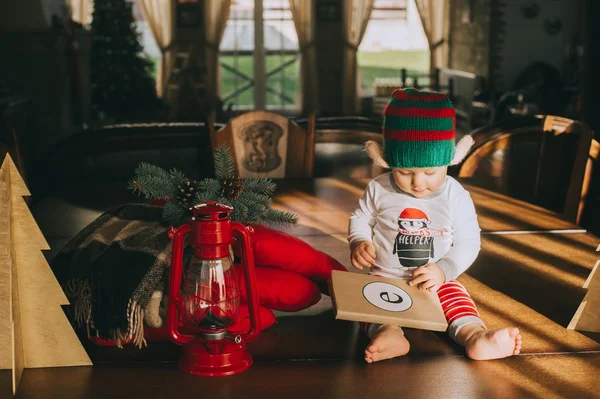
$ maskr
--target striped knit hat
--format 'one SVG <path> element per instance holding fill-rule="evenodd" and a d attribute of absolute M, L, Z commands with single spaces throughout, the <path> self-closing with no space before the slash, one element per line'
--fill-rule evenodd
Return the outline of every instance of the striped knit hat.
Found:
<path fill-rule="evenodd" d="M 366 146 L 369 154 L 379 166 L 391 168 L 416 168 L 446 166 L 460 162 L 472 144 L 472 139 L 469 135 L 466 143 L 460 142 L 461 154 L 458 153 L 459 146 L 455 147 L 455 110 L 447 95 L 441 93 L 420 91 L 412 88 L 394 90 L 390 100 L 384 110 L 383 133 L 384 151 L 374 142 L 368 142 Z M 460 155 L 460 159 L 455 160 L 455 154 Z M 469 146 L 463 151 L 463 146 Z"/>

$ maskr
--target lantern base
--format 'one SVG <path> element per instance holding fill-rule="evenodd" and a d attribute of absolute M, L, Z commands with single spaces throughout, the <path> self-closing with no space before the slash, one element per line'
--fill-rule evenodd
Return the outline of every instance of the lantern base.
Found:
<path fill-rule="evenodd" d="M 200 337 L 197 337 L 183 346 L 183 354 L 177 362 L 178 367 L 183 371 L 190 374 L 200 376 L 226 376 L 236 374 L 246 370 L 252 365 L 253 360 L 247 350 L 245 343 L 237 344 L 228 339 L 214 340 L 206 340 Z"/>

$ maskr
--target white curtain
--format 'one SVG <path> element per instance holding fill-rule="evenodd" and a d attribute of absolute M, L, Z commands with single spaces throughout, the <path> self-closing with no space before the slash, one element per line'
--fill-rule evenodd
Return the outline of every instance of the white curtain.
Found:
<path fill-rule="evenodd" d="M 303 0 L 289 0 L 293 19 L 298 38 L 301 56 L 300 65 L 301 95 L 302 113 L 307 114 L 318 108 L 317 98 L 318 98 L 317 90 L 318 86 L 316 75 L 316 63 L 314 17 L 313 19 L 314 2 Z"/>
<path fill-rule="evenodd" d="M 448 54 L 449 48 L 448 44 L 449 32 L 449 6 L 450 0 L 415 0 L 416 5 L 420 15 L 424 30 L 428 40 L 430 49 L 430 64 L 431 72 L 434 72 L 436 68 L 448 67 Z"/>
<path fill-rule="evenodd" d="M 225 30 L 230 10 L 231 0 L 204 0 L 204 23 L 206 46 L 206 84 L 207 92 L 210 97 L 210 103 L 214 106 L 216 98 L 219 96 L 220 88 L 219 47 Z"/>
<path fill-rule="evenodd" d="M 93 0 L 67 0 L 67 4 L 68 4 L 71 10 L 71 18 L 76 22 L 81 24 L 85 26 L 89 26 L 92 22 Z"/>
<path fill-rule="evenodd" d="M 174 40 L 175 14 L 176 0 L 139 0 L 139 5 L 150 28 L 157 44 L 162 54 L 162 59 L 157 72 L 156 87 L 158 95 L 164 96 L 166 86 L 172 67 L 173 53 L 171 49 Z"/>
<path fill-rule="evenodd" d="M 343 29 L 346 42 L 345 44 L 343 64 L 343 86 L 342 109 L 344 115 L 355 115 L 358 109 L 358 91 L 360 83 L 358 75 L 357 52 L 367 27 L 373 7 L 374 0 L 344 0 L 343 5 Z"/>

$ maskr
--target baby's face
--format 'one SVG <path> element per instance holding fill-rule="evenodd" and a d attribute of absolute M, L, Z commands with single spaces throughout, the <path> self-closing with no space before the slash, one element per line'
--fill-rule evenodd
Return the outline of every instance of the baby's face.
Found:
<path fill-rule="evenodd" d="M 415 231 L 419 230 L 424 227 L 424 223 L 421 221 L 416 222 L 414 221 L 410 221 L 404 220 L 399 222 L 400 226 L 405 230 L 410 231 Z"/>
<path fill-rule="evenodd" d="M 400 189 L 412 195 L 417 198 L 424 198 L 430 195 L 434 192 L 438 190 L 443 186 L 447 172 L 447 166 L 441 166 L 443 167 L 419 168 L 393 168 L 392 172 L 396 183 Z"/>

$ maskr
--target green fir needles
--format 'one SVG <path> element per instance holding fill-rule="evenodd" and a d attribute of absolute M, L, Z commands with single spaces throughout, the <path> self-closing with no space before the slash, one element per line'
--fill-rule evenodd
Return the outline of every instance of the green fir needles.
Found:
<path fill-rule="evenodd" d="M 167 171 L 157 166 L 142 162 L 135 171 L 135 175 L 128 185 L 129 189 L 149 200 L 162 199 L 166 201 L 163 212 L 163 219 L 168 223 L 178 226 L 189 221 L 191 214 L 190 208 L 194 205 L 210 200 L 214 200 L 233 207 L 232 220 L 246 224 L 259 223 L 269 225 L 281 225 L 285 226 L 297 224 L 298 219 L 296 214 L 271 209 L 272 197 L 275 191 L 276 185 L 270 178 L 239 178 L 235 175 L 234 160 L 227 147 L 220 147 L 214 151 L 215 178 L 209 178 L 199 181 L 188 179 L 181 171 L 174 169 Z"/>

